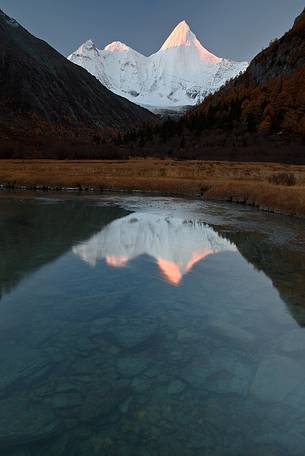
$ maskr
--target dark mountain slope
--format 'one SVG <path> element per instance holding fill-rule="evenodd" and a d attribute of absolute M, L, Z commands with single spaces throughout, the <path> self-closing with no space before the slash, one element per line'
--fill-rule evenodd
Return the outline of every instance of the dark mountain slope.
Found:
<path fill-rule="evenodd" d="M 239 133 L 246 132 L 253 133 L 257 132 L 265 135 L 276 134 L 285 134 L 305 136 L 305 11 L 297 18 L 292 29 L 279 40 L 275 40 L 263 51 L 255 57 L 245 73 L 229 83 L 217 93 L 209 97 L 198 107 L 190 113 L 190 120 L 197 124 L 198 129 L 220 128 L 224 130 L 229 130 Z"/>
<path fill-rule="evenodd" d="M 248 77 L 253 80 L 257 84 L 261 84 L 269 80 L 292 73 L 302 66 L 305 62 L 305 9 L 296 19 L 292 28 L 280 39 L 276 39 L 270 43 L 269 47 L 264 50 L 253 59 L 245 74 L 241 79 Z"/>
<path fill-rule="evenodd" d="M 15 21 L 6 15 L 0 9 L 0 122 L 4 123 L 10 121 L 16 124 L 16 119 L 21 122 L 25 119 L 31 127 L 31 115 L 49 123 L 76 125 L 84 126 L 124 128 L 153 120 L 153 115 L 147 111 L 110 92 L 85 70 L 71 63 L 47 44 L 33 36 Z"/>

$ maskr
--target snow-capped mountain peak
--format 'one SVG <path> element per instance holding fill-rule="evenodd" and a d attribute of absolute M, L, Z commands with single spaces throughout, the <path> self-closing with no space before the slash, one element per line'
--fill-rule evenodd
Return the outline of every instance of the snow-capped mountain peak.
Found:
<path fill-rule="evenodd" d="M 164 43 L 162 47 L 161 46 L 161 50 L 165 50 L 170 48 L 182 46 L 189 46 L 193 44 L 196 39 L 195 35 L 191 30 L 189 26 L 185 20 L 179 23 Z"/>
<path fill-rule="evenodd" d="M 131 48 L 124 43 L 123 43 L 119 41 L 114 41 L 106 46 L 104 49 L 104 51 L 115 52 L 120 52 L 129 51 Z"/>
<path fill-rule="evenodd" d="M 188 24 L 184 19 L 177 25 L 161 47 L 161 50 L 165 50 L 178 47 L 183 47 L 198 46 L 199 42 L 195 34 L 193 33 Z"/>
<path fill-rule="evenodd" d="M 187 22 L 184 20 L 178 24 L 170 35 L 161 47 L 161 51 L 165 51 L 173 48 L 192 48 L 192 50 L 190 49 L 190 52 L 195 51 L 199 59 L 211 63 L 219 64 L 222 59 L 216 56 L 204 48 L 196 36 L 191 30 Z"/>
<path fill-rule="evenodd" d="M 92 74 L 111 91 L 145 107 L 151 106 L 153 112 L 158 108 L 168 108 L 198 104 L 209 94 L 217 90 L 228 80 L 236 76 L 247 68 L 248 62 L 235 62 L 218 57 L 207 50 L 200 42 L 190 28 L 186 21 L 181 21 L 172 32 L 159 51 L 148 57 L 144 56 L 120 41 L 116 41 L 107 45 L 104 49 L 97 49 L 92 40 L 88 40 L 75 52 L 67 58 L 73 62 L 83 67 Z"/>
<path fill-rule="evenodd" d="M 76 54 L 78 57 L 85 56 L 92 54 L 98 54 L 98 50 L 95 44 L 92 39 L 89 39 L 80 46 L 75 53 L 70 55 L 67 59 L 71 60 L 71 57 Z"/>

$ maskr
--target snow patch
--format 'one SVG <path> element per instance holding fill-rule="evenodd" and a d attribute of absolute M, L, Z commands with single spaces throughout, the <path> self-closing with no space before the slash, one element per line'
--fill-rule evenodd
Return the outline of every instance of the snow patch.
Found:
<path fill-rule="evenodd" d="M 120 52 L 129 51 L 130 49 L 127 45 L 119 41 L 115 41 L 111 43 L 104 48 L 104 51 L 115 52 Z"/>

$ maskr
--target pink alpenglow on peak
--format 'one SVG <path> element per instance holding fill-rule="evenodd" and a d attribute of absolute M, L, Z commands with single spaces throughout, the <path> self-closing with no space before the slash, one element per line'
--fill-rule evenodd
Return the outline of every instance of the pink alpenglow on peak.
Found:
<path fill-rule="evenodd" d="M 174 29 L 161 48 L 150 56 L 145 56 L 120 41 L 115 41 L 109 44 L 103 49 L 97 49 L 91 40 L 87 41 L 75 52 L 68 57 L 73 63 L 83 67 L 92 74 L 111 91 L 151 110 L 156 113 L 161 108 L 178 108 L 198 104 L 208 95 L 216 91 L 228 80 L 232 79 L 247 68 L 248 62 L 236 62 L 214 55 L 203 46 L 192 31 L 186 21 L 182 21 Z"/>
<path fill-rule="evenodd" d="M 178 24 L 160 49 L 163 51 L 173 48 L 184 47 L 192 47 L 196 48 L 198 54 L 201 59 L 207 61 L 211 63 L 219 63 L 222 59 L 214 55 L 204 48 L 196 36 L 191 30 L 185 19 Z"/>
<path fill-rule="evenodd" d="M 127 45 L 119 41 L 114 41 L 106 46 L 104 49 L 105 51 L 114 52 L 120 52 L 129 51 L 130 49 Z"/>
<path fill-rule="evenodd" d="M 196 38 L 196 37 L 190 28 L 186 21 L 181 21 L 174 29 L 163 45 L 161 49 L 163 50 L 168 49 L 174 47 L 185 46 L 189 46 L 193 43 Z"/>
<path fill-rule="evenodd" d="M 130 215 L 116 220 L 109 224 L 87 241 L 74 247 L 72 252 L 94 268 L 100 260 L 105 262 L 108 266 L 116 268 L 126 267 L 129 262 L 144 256 L 148 256 L 154 260 L 160 270 L 162 278 L 166 280 L 170 285 L 178 286 L 186 275 L 190 273 L 195 265 L 211 256 L 225 252 L 236 252 L 236 246 L 218 235 L 213 229 L 195 220 L 189 221 L 168 215 L 135 212 Z"/>

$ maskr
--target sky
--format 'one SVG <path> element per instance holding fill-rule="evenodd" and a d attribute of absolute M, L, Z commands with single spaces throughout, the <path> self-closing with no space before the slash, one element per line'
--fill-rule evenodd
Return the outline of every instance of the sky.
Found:
<path fill-rule="evenodd" d="M 205 47 L 218 56 L 242 61 L 251 59 L 273 39 L 279 37 L 291 27 L 294 19 L 304 8 L 304 0 L 106 0 L 0 0 L 0 8 L 7 14 L 13 17 L 33 34 L 46 41 L 64 55 L 68 55 L 79 47 L 86 39 L 93 39 L 99 49 L 113 41 L 120 40 L 145 55 L 150 55 L 158 50 L 177 23 L 184 19 Z"/>

